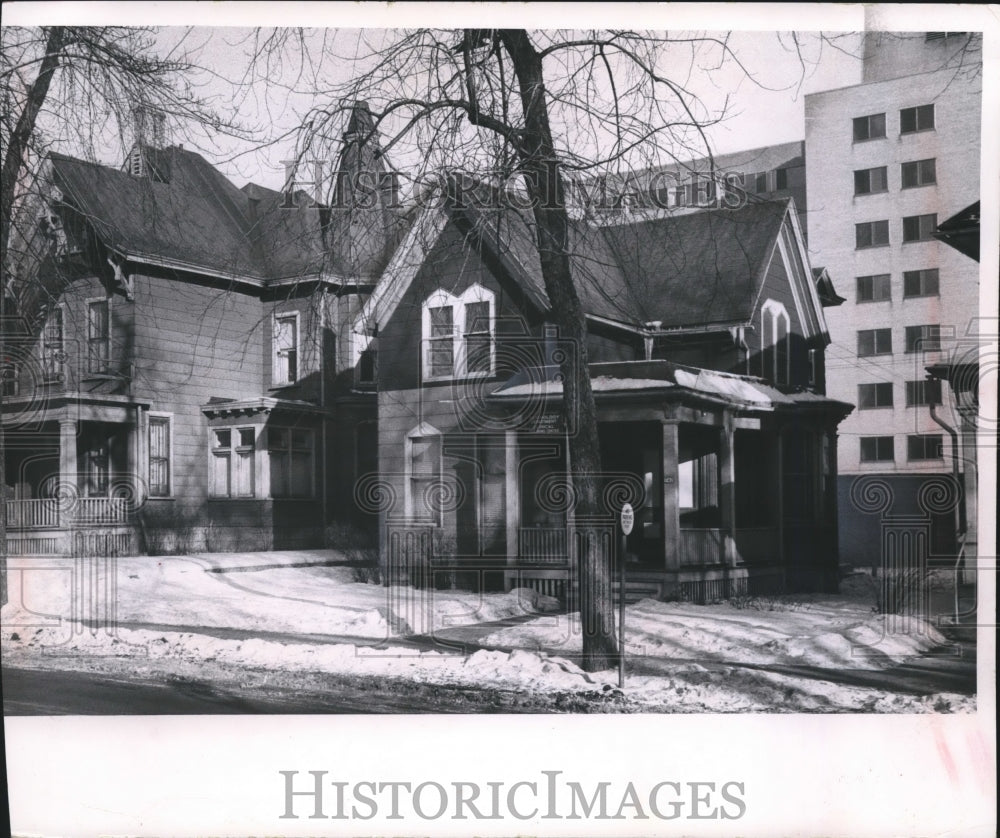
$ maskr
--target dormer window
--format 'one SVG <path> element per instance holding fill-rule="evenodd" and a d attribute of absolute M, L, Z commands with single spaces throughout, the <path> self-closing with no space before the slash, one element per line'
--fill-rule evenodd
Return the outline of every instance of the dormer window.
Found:
<path fill-rule="evenodd" d="M 458 297 L 443 290 L 434 291 L 423 304 L 423 341 L 422 368 L 424 380 L 439 380 L 475 376 L 492 375 L 495 368 L 495 298 L 493 293 L 479 285 L 473 285 Z"/>
<path fill-rule="evenodd" d="M 296 383 L 299 376 L 298 362 L 299 356 L 299 319 L 297 312 L 275 315 L 273 327 L 273 385 L 280 386 Z"/>

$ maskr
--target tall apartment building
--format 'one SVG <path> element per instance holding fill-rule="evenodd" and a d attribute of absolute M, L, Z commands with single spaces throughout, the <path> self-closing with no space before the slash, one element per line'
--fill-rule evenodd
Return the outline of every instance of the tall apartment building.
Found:
<path fill-rule="evenodd" d="M 838 455 L 841 560 L 863 565 L 879 561 L 883 517 L 928 512 L 927 494 L 919 493 L 932 475 L 948 475 L 953 467 L 950 433 L 933 418 L 931 405 L 947 426 L 958 427 L 959 420 L 939 382 L 926 381 L 926 366 L 944 359 L 961 344 L 978 313 L 978 264 L 933 237 L 936 226 L 979 199 L 981 83 L 979 39 L 966 33 L 866 34 L 861 83 L 805 97 L 805 137 L 809 216 L 808 246 L 812 264 L 826 269 L 846 303 L 826 311 L 832 342 L 827 355 L 827 394 L 858 406 L 840 428 Z M 941 510 L 931 531 L 931 553 L 947 552 L 955 531 L 953 511 Z M 891 506 L 880 510 L 874 500 L 859 498 L 858 477 L 877 474 Z"/>

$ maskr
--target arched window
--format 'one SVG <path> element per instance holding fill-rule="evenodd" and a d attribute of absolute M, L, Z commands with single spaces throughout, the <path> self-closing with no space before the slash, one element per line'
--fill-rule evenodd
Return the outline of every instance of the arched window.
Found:
<path fill-rule="evenodd" d="M 442 289 L 434 291 L 424 302 L 422 309 L 422 333 L 423 337 L 422 368 L 424 380 L 436 380 L 494 374 L 495 368 L 495 296 L 491 291 L 475 283 L 458 297 Z"/>
<path fill-rule="evenodd" d="M 780 385 L 789 384 L 790 375 L 789 342 L 790 318 L 783 304 L 772 299 L 767 299 L 761 309 L 761 339 L 762 377 Z"/>

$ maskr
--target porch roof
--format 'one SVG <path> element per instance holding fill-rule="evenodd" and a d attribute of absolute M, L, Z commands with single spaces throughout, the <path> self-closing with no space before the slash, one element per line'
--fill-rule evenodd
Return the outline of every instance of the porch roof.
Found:
<path fill-rule="evenodd" d="M 691 398 L 710 401 L 742 411 L 771 411 L 783 409 L 812 408 L 847 414 L 854 408 L 850 405 L 809 391 L 783 392 L 759 378 L 674 364 L 666 361 L 626 362 L 591 365 L 591 385 L 596 397 L 632 393 L 667 394 L 680 399 Z M 491 395 L 493 399 L 515 400 L 562 397 L 562 382 L 557 378 L 558 367 L 550 366 L 523 371 L 514 376 Z"/>
<path fill-rule="evenodd" d="M 236 399 L 214 398 L 207 403 L 201 406 L 201 411 L 210 418 L 278 412 L 321 415 L 330 412 L 325 408 L 307 401 L 266 397 L 257 397 L 248 399 Z"/>

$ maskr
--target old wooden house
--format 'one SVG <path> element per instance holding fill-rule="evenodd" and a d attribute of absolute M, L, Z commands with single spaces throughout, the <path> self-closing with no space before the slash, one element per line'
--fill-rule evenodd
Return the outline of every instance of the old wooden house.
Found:
<path fill-rule="evenodd" d="M 852 406 L 824 397 L 824 350 L 830 341 L 822 308 L 838 302 L 826 273 L 810 269 L 793 201 L 788 199 L 596 227 L 578 219 L 572 227 L 572 268 L 587 317 L 589 370 L 596 403 L 606 491 L 605 527 L 611 551 L 617 511 L 626 499 L 636 508 L 636 524 L 625 545 L 632 595 L 685 596 L 700 600 L 737 592 L 834 586 L 838 569 L 835 488 L 837 426 Z M 562 414 L 560 363 L 583 355 L 554 328 L 528 214 L 510 207 L 495 193 L 485 189 L 478 200 L 455 199 L 425 208 L 355 321 L 355 355 L 377 352 L 379 477 L 370 502 L 380 513 L 383 561 L 393 574 L 424 584 L 463 584 L 494 588 L 526 585 L 561 598 L 572 593 L 576 540 L 583 527 L 575 518 L 572 483 L 567 474 L 567 435 L 575 432 L 576 417 Z"/>
<path fill-rule="evenodd" d="M 356 514 L 352 496 L 356 474 L 373 470 L 376 409 L 373 383 L 352 361 L 350 327 L 396 244 L 399 213 L 382 201 L 349 213 L 319 206 L 302 193 L 287 195 L 250 184 L 240 190 L 194 151 L 138 144 L 120 169 L 53 154 L 26 227 L 7 261 L 9 317 L 5 323 L 4 419 L 9 548 L 13 555 L 120 554 L 322 546 L 324 524 Z M 372 171 L 382 165 L 369 140 L 368 110 L 359 107 L 346 133 L 339 163 L 345 169 Z"/>

